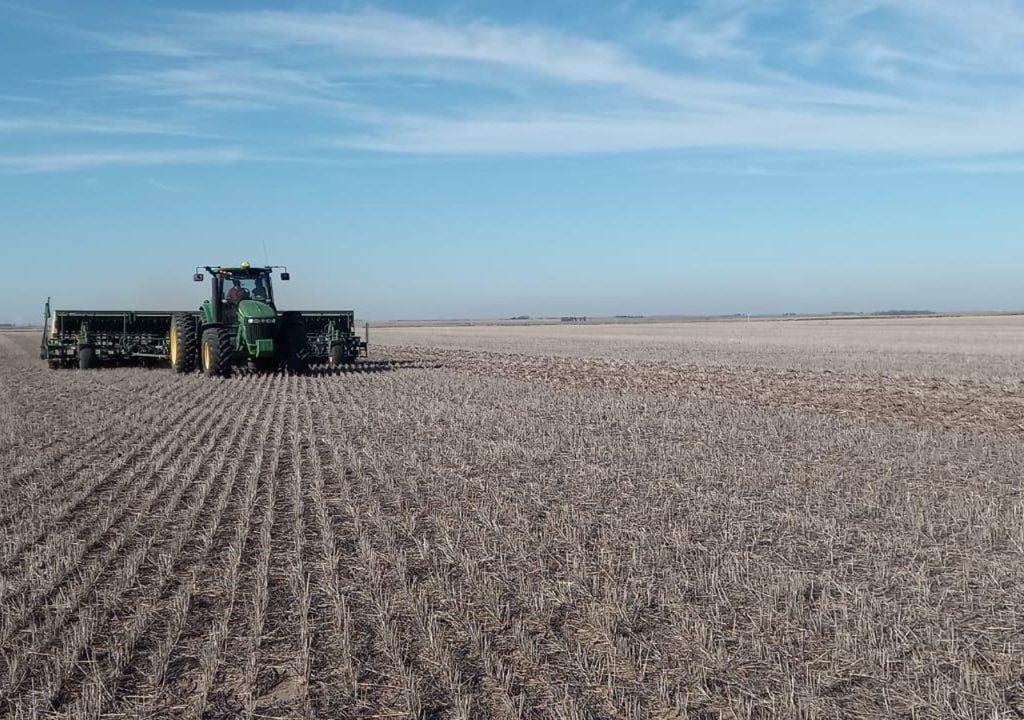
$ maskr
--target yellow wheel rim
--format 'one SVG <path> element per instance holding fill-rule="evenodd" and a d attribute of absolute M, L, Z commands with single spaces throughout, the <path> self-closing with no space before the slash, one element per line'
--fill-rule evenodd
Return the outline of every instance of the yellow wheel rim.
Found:
<path fill-rule="evenodd" d="M 204 370 L 208 371 L 212 365 L 212 352 L 209 343 L 204 342 L 202 348 L 203 362 L 203 366 Z"/>
<path fill-rule="evenodd" d="M 177 328 L 172 328 L 170 336 L 170 361 L 173 368 L 178 366 L 179 344 L 178 333 Z"/>

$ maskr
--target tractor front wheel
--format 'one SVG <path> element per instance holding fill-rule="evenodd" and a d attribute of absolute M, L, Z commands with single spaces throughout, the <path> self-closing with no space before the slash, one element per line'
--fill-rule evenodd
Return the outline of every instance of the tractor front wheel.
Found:
<path fill-rule="evenodd" d="M 196 367 L 198 354 L 196 324 L 195 320 L 192 316 L 178 313 L 172 316 L 172 324 L 170 332 L 169 352 L 170 364 L 176 373 L 186 373 L 193 372 Z"/>
<path fill-rule="evenodd" d="M 203 330 L 200 350 L 202 369 L 207 376 L 214 377 L 228 377 L 232 372 L 233 339 L 231 331 L 225 328 L 213 327 Z"/>

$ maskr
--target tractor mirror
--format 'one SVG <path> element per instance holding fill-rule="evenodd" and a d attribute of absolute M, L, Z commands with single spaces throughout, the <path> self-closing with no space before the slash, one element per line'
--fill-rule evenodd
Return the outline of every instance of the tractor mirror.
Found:
<path fill-rule="evenodd" d="M 193 276 L 193 281 L 198 282 L 199 282 L 203 281 L 204 277 L 202 273 L 195 273 Z"/>
<path fill-rule="evenodd" d="M 290 273 L 286 272 L 282 272 L 280 275 L 280 279 L 283 281 L 287 281 L 290 280 Z"/>

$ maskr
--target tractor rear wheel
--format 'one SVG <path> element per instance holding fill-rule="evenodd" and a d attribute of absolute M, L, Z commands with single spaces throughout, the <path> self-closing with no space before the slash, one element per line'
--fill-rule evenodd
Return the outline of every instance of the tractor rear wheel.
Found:
<path fill-rule="evenodd" d="M 91 346 L 85 345 L 87 346 L 80 346 L 78 350 L 78 357 L 79 369 L 84 370 L 88 370 L 94 368 L 96 364 L 96 357 L 94 348 Z"/>
<path fill-rule="evenodd" d="M 229 329 L 220 327 L 213 327 L 203 330 L 200 352 L 203 372 L 208 376 L 215 377 L 226 377 L 231 374 L 234 345 L 232 334 Z"/>
<path fill-rule="evenodd" d="M 306 374 L 309 369 L 309 354 L 308 341 L 305 331 L 305 325 L 301 322 L 292 321 L 285 326 L 286 364 L 289 372 L 296 374 Z"/>
<path fill-rule="evenodd" d="M 198 353 L 198 342 L 195 319 L 190 315 L 178 313 L 172 316 L 169 348 L 170 364 L 176 373 L 186 373 L 193 372 L 196 368 Z"/>

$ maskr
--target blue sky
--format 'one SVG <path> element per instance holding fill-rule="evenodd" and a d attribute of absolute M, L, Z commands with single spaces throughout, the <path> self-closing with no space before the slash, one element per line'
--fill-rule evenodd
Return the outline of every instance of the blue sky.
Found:
<path fill-rule="evenodd" d="M 732 0 L 681 2 L 375 2 L 214 3 L 0 2 L 0 259 L 7 271 L 0 289 L 0 320 L 34 320 L 47 294 L 61 307 L 191 307 L 203 290 L 189 281 L 193 265 L 241 261 L 288 263 L 294 276 L 279 298 L 290 307 L 353 308 L 371 319 L 562 314 L 776 313 L 898 308 L 1011 309 L 1024 307 L 1024 0 Z"/>

